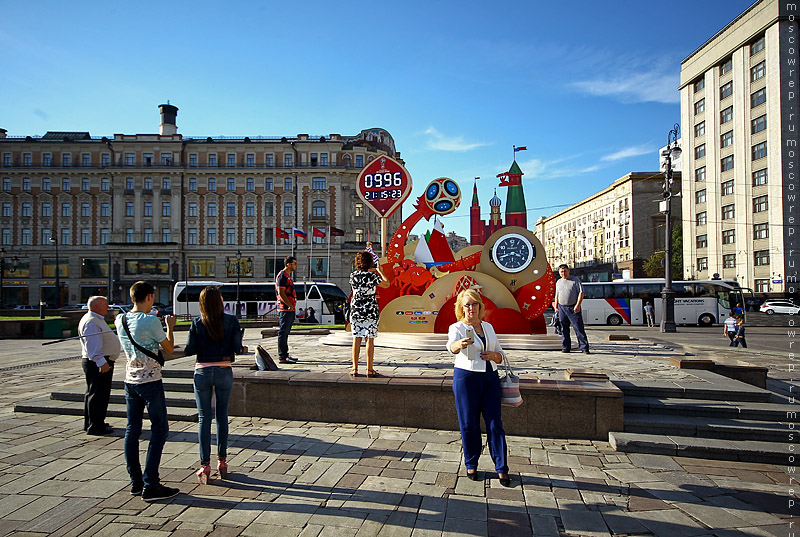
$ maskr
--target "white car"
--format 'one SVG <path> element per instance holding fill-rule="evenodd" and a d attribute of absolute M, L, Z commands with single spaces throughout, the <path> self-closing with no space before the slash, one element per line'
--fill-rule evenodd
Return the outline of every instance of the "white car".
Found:
<path fill-rule="evenodd" d="M 767 301 L 760 306 L 760 311 L 770 315 L 777 313 L 797 315 L 796 314 L 800 313 L 800 307 L 788 301 Z"/>

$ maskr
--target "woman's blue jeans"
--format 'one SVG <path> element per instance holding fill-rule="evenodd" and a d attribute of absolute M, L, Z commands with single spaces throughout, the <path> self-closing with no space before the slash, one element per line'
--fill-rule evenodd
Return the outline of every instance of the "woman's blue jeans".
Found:
<path fill-rule="evenodd" d="M 220 459 L 225 459 L 227 455 L 228 433 L 229 429 L 228 418 L 228 412 L 233 383 L 233 372 L 231 367 L 220 367 L 215 366 L 196 369 L 194 375 L 194 392 L 198 410 L 199 424 L 198 436 L 201 464 L 210 464 L 211 422 L 214 412 L 212 408 L 212 393 L 216 392 L 216 404 L 215 411 L 217 427 L 217 454 Z"/>

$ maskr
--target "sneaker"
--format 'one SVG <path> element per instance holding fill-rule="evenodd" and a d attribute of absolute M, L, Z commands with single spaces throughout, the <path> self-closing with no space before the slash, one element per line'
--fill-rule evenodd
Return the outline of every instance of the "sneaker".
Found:
<path fill-rule="evenodd" d="M 132 483 L 130 489 L 130 494 L 133 496 L 138 496 L 142 495 L 142 492 L 144 487 L 143 483 Z"/>
<path fill-rule="evenodd" d="M 299 361 L 295 358 L 290 356 L 285 357 L 287 358 L 283 358 L 279 359 L 279 363 L 284 363 L 293 364 L 298 362 Z"/>
<path fill-rule="evenodd" d="M 156 485 L 158 486 L 145 488 L 142 493 L 142 497 L 144 501 L 149 502 L 171 498 L 178 495 L 181 491 L 177 488 L 167 487 L 162 484 Z"/>

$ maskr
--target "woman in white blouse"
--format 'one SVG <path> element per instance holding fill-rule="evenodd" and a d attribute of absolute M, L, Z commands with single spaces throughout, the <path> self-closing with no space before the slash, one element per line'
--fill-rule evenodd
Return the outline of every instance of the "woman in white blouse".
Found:
<path fill-rule="evenodd" d="M 482 448 L 480 416 L 484 418 L 490 451 L 501 485 L 511 486 L 507 463 L 507 444 L 501 416 L 501 387 L 496 365 L 502 362 L 504 354 L 491 324 L 482 320 L 484 312 L 484 305 L 480 293 L 474 289 L 468 289 L 459 293 L 454 307 L 458 322 L 450 325 L 448 335 L 448 350 L 456 356 L 454 366 L 453 387 L 464 454 L 467 477 L 476 481 L 478 461 Z"/>

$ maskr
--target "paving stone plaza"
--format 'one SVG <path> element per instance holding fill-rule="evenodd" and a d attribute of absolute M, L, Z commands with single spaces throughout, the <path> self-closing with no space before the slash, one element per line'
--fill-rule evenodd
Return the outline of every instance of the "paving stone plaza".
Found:
<path fill-rule="evenodd" d="M 200 486 L 193 475 L 199 461 L 195 422 L 172 421 L 161 467 L 161 480 L 183 492 L 172 500 L 150 504 L 130 495 L 122 450 L 125 419 L 109 418 L 116 431 L 106 438 L 85 436 L 80 416 L 13 413 L 13 403 L 63 389 L 81 389 L 83 382 L 77 342 L 41 347 L 41 341 L 0 341 L 2 391 L 0 417 L 0 535 L 201 536 L 520 536 L 780 536 L 793 535 L 788 468 L 768 464 L 615 452 L 608 442 L 509 436 L 512 488 L 500 487 L 487 452 L 481 459 L 479 482 L 465 478 L 459 432 L 237 417 L 231 419 L 228 478 Z M 563 379 L 565 368 L 599 369 L 613 380 L 679 381 L 693 378 L 691 370 L 677 369 L 669 360 L 684 352 L 644 340 L 611 343 L 590 332 L 593 355 L 552 351 L 513 351 L 508 354 L 521 375 Z M 444 375 L 452 370 L 452 358 L 447 353 L 376 348 L 376 369 L 386 375 Z M 347 371 L 350 348 L 320 345 L 317 336 L 290 336 L 291 353 L 302 360 L 291 369 L 310 371 Z M 259 342 L 275 355 L 275 339 L 262 340 L 257 330 L 247 331 L 245 341 L 252 351 Z M 191 357 L 168 361 L 167 369 L 192 369 Z M 177 344 L 185 343 L 186 332 L 177 333 Z M 122 363 L 114 375 L 122 379 Z M 251 361 L 247 354 L 237 361 Z"/>

